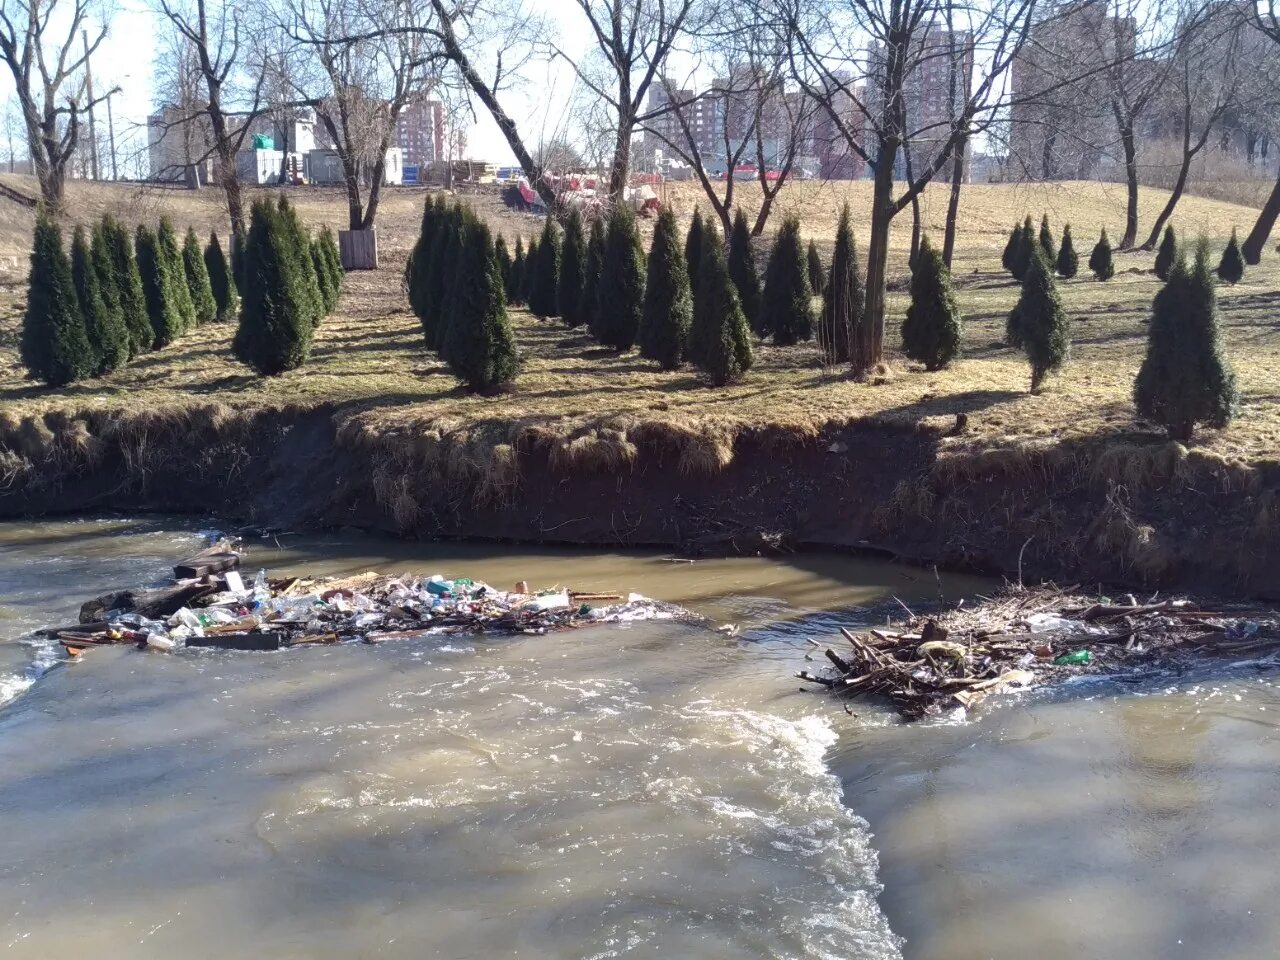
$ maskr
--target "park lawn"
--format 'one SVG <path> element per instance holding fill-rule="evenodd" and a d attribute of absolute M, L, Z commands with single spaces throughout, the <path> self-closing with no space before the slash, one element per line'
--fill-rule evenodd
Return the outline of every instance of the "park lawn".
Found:
<path fill-rule="evenodd" d="M 965 442 L 1014 443 L 1155 434 L 1135 420 L 1131 387 L 1145 348 L 1146 318 L 1158 285 L 1147 253 L 1117 255 L 1117 277 L 1105 284 L 1084 277 L 1062 284 L 1063 301 L 1073 321 L 1071 360 L 1040 396 L 1028 395 L 1029 369 L 1021 355 L 999 345 L 1018 288 L 999 271 L 998 260 L 1010 225 L 1023 213 L 1048 209 L 1055 226 L 1071 218 L 1082 263 L 1107 215 L 1119 210 L 1119 187 L 1095 184 L 967 187 L 955 272 L 958 298 L 966 317 L 962 357 L 948 370 L 928 374 L 897 354 L 898 327 L 907 304 L 902 275 L 910 219 L 905 213 L 895 234 L 895 285 L 890 297 L 889 368 L 868 382 L 856 382 L 842 370 L 824 369 L 817 348 L 757 346 L 754 370 L 740 383 L 724 389 L 705 388 L 690 370 L 665 373 L 633 354 L 618 356 L 555 321 L 540 322 L 520 310 L 512 311 L 524 363 L 516 389 L 499 397 L 481 398 L 465 394 L 441 362 L 425 351 L 416 319 L 408 311 L 401 284 L 405 255 L 415 235 L 423 191 L 389 191 L 380 218 L 383 269 L 347 276 L 340 308 L 316 332 L 311 361 L 303 368 L 275 378 L 260 378 L 230 357 L 231 325 L 209 325 L 109 376 L 52 391 L 25 381 L 16 357 L 24 286 L 12 281 L 0 291 L 0 409 L 15 416 L 57 409 L 167 410 L 210 402 L 242 409 L 265 404 L 345 405 L 385 428 L 424 422 L 556 422 L 560 427 L 639 417 L 737 428 L 776 425 L 812 429 L 828 422 L 869 419 L 910 428 L 922 422 L 944 427 L 958 413 L 969 414 Z M 1197 443 L 1222 457 L 1252 461 L 1278 457 L 1280 436 L 1280 266 L 1270 249 L 1262 267 L 1251 269 L 1239 286 L 1220 289 L 1224 337 L 1240 383 L 1242 403 L 1237 421 L 1226 431 L 1204 431 Z M 801 216 L 803 231 L 828 251 L 840 202 L 851 196 L 856 220 L 869 184 L 804 184 L 784 192 L 778 209 Z M 195 195 L 180 191 L 151 191 L 141 208 L 152 214 L 167 209 L 179 227 L 222 228 L 219 196 L 208 189 Z M 1189 197 L 1176 222 L 1189 233 L 1204 233 L 1219 248 L 1233 225 L 1247 230 L 1252 218 L 1247 208 Z M 302 217 L 310 224 L 342 225 L 346 212 L 337 191 L 294 191 Z M 113 212 L 139 208 L 137 186 L 73 185 L 86 193 L 74 216 L 89 220 L 113 203 L 110 190 L 124 192 Z M 537 219 L 505 210 L 491 191 L 472 201 L 507 236 L 536 234 Z M 939 233 L 946 193 L 929 193 L 924 222 Z M 668 198 L 682 214 L 690 210 L 697 191 L 689 185 L 672 185 Z M 1164 199 L 1161 191 L 1147 190 L 1143 214 L 1145 223 Z"/>

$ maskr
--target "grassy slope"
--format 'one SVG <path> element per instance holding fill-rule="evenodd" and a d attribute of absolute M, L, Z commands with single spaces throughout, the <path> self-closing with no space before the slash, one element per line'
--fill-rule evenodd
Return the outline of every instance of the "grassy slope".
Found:
<path fill-rule="evenodd" d="M 312 363 L 275 380 L 258 378 L 229 358 L 230 327 L 207 327 L 109 377 L 51 392 L 24 382 L 16 356 L 23 284 L 5 287 L 0 312 L 0 409 L 19 415 L 56 406 L 160 408 L 216 401 L 238 406 L 261 402 L 358 401 L 372 421 L 563 419 L 582 421 L 622 414 L 710 423 L 813 423 L 871 415 L 905 424 L 969 412 L 971 436 L 981 440 L 1072 438 L 1131 433 L 1137 429 L 1129 392 L 1146 343 L 1144 319 L 1157 286 L 1147 253 L 1118 256 L 1118 276 L 1106 285 L 1083 279 L 1064 284 L 1063 297 L 1075 322 L 1072 361 L 1041 397 L 1027 395 L 1028 370 L 1021 356 L 998 346 L 1017 288 L 997 271 L 1008 227 L 1026 213 L 1048 210 L 1055 225 L 1071 220 L 1082 261 L 1102 225 L 1117 233 L 1121 197 L 1116 186 L 1076 183 L 1029 186 L 966 187 L 956 271 L 960 302 L 967 316 L 963 360 L 935 375 L 913 370 L 895 356 L 889 376 L 871 384 L 851 382 L 841 371 L 826 371 L 813 347 L 758 348 L 758 364 L 744 383 L 722 391 L 702 388 L 688 371 L 664 374 L 634 356 L 615 357 L 577 334 L 516 312 L 517 333 L 527 362 L 515 394 L 484 400 L 462 394 L 440 362 L 425 352 L 399 286 L 404 257 L 415 236 L 422 192 L 393 190 L 382 205 L 379 228 L 385 269 L 348 277 L 341 307 L 318 331 Z M 1275 457 L 1280 445 L 1280 309 L 1280 269 L 1273 254 L 1237 287 L 1220 292 L 1229 353 L 1239 374 L 1245 404 L 1235 426 L 1221 434 L 1204 434 L 1202 444 L 1217 454 L 1248 459 Z M 106 208 L 128 219 L 153 219 L 166 209 L 180 226 L 226 229 L 219 194 L 72 183 L 72 218 L 89 221 Z M 804 231 L 829 248 L 839 205 L 847 196 L 858 219 L 866 208 L 868 184 L 797 184 L 780 198 L 780 210 L 800 214 Z M 1219 246 L 1234 225 L 1246 230 L 1254 216 L 1248 208 L 1188 196 L 1176 220 L 1185 233 L 1203 232 Z M 337 190 L 294 191 L 302 217 L 310 223 L 342 227 L 346 209 Z M 537 219 L 505 211 L 491 194 L 473 200 L 508 238 L 537 233 Z M 31 214 L 5 203 L 0 252 L 17 255 Z M 946 193 L 926 194 L 925 223 L 940 232 Z M 685 215 L 699 196 L 689 185 L 672 185 L 668 199 Z M 900 273 L 911 220 L 905 213 L 894 238 L 894 266 Z M 889 345 L 896 347 L 905 297 L 892 294 Z M 1141 216 L 1148 223 L 1165 196 L 1147 189 Z"/>

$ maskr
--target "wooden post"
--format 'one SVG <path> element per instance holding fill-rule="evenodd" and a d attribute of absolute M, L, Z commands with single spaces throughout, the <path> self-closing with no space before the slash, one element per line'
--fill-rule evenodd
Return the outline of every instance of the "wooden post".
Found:
<path fill-rule="evenodd" d="M 353 230 L 339 231 L 338 235 L 341 263 L 345 270 L 376 270 L 378 266 L 378 250 L 376 226 L 363 230 Z"/>

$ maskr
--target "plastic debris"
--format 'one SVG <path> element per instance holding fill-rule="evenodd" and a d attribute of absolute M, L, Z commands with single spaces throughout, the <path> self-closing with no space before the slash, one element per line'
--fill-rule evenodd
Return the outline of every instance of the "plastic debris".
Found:
<path fill-rule="evenodd" d="M 110 607 L 112 594 L 93 610 L 103 610 L 105 619 L 51 631 L 75 654 L 92 645 L 128 643 L 169 652 L 182 646 L 248 650 L 273 650 L 296 645 L 353 642 L 373 643 L 433 635 L 464 634 L 541 634 L 589 623 L 623 623 L 655 619 L 695 618 L 680 609 L 636 594 L 582 592 L 556 587 L 531 594 L 524 580 L 510 593 L 474 579 L 441 575 L 392 577 L 369 573 L 344 578 L 270 577 L 261 569 L 247 590 L 238 571 L 232 569 L 180 583 L 200 587 L 175 594 L 185 599 L 163 608 L 164 622 Z"/>

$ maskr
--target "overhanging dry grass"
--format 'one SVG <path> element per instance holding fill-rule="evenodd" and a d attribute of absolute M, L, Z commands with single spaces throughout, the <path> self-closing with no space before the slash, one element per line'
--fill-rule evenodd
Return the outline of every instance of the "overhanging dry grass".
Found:
<path fill-rule="evenodd" d="M 691 371 L 664 373 L 633 355 L 617 356 L 555 322 L 541 323 L 520 311 L 514 315 L 525 364 L 516 393 L 486 400 L 462 393 L 443 365 L 422 348 L 420 332 L 399 288 L 403 258 L 415 234 L 422 191 L 392 191 L 385 201 L 379 223 L 385 263 L 381 272 L 349 275 L 340 310 L 318 331 L 312 360 L 305 368 L 277 378 L 260 378 L 232 360 L 229 349 L 232 328 L 209 326 L 109 377 L 53 391 L 23 382 L 16 355 L 22 286 L 9 287 L 0 332 L 0 408 L 12 417 L 59 408 L 162 410 L 214 401 L 239 408 L 268 404 L 350 403 L 363 431 L 398 431 L 413 444 L 444 423 L 485 440 L 457 446 L 497 479 L 493 495 L 499 497 L 506 456 L 544 428 L 553 463 L 601 469 L 630 461 L 636 442 L 656 447 L 667 436 L 682 471 L 713 473 L 732 458 L 733 438 L 741 427 L 788 426 L 810 437 L 817 424 L 869 417 L 911 430 L 921 423 L 942 427 L 961 411 L 969 415 L 969 434 L 955 444 L 1039 445 L 1136 431 L 1130 388 L 1145 346 L 1145 318 L 1157 286 L 1147 254 L 1121 255 L 1116 279 L 1103 285 L 1083 278 L 1063 285 L 1063 298 L 1074 320 L 1072 361 L 1040 397 L 1027 394 L 1028 367 L 1020 355 L 998 346 L 1017 288 L 994 268 L 1008 227 L 1024 213 L 1049 209 L 1055 225 L 1072 220 L 1083 260 L 1105 217 L 1114 229 L 1120 198 L 1114 187 L 1088 184 L 968 188 L 955 273 L 966 320 L 963 358 L 947 371 L 927 374 L 891 357 L 892 375 L 869 384 L 823 368 L 815 347 L 758 347 L 756 367 L 743 383 L 719 391 L 703 387 Z M 1227 348 L 1240 378 L 1244 404 L 1237 422 L 1226 432 L 1204 434 L 1199 446 L 1225 459 L 1259 460 L 1280 451 L 1280 272 L 1273 255 L 1237 287 L 1221 290 Z M 73 183 L 75 215 L 89 221 L 104 209 L 156 217 L 164 206 L 180 225 L 192 221 L 202 230 L 221 225 L 220 197 L 212 190 L 201 194 Z M 869 184 L 798 184 L 784 196 L 782 209 L 800 213 L 806 232 L 829 243 L 839 204 L 847 193 L 859 216 Z M 1253 216 L 1245 208 L 1187 197 L 1177 222 L 1188 233 L 1202 229 L 1217 242 Z M 340 227 L 346 212 L 337 191 L 293 191 L 302 217 Z M 536 233 L 537 220 L 503 210 L 491 193 L 474 201 L 507 235 Z M 891 295 L 889 344 L 896 347 L 905 294 Z M 694 187 L 672 186 L 669 199 L 684 213 L 692 209 Z M 932 224 L 942 215 L 945 193 L 927 196 L 926 220 Z M 895 268 L 900 271 L 908 230 L 895 233 Z M 1162 201 L 1162 193 L 1146 190 L 1144 218 Z"/>

